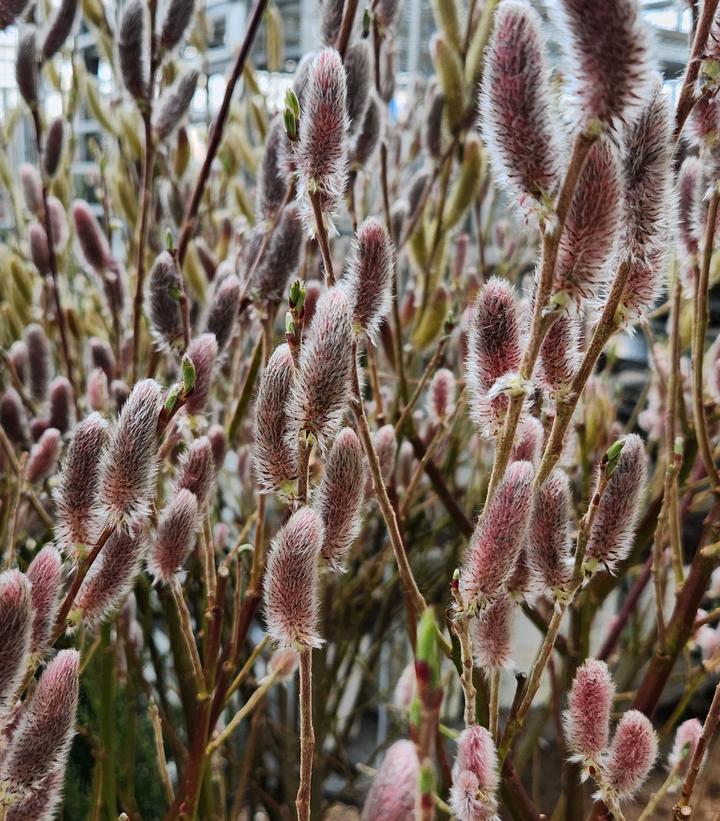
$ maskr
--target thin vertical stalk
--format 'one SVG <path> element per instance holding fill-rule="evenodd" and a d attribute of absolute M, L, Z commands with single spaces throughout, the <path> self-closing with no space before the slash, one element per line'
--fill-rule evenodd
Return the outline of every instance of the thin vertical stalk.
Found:
<path fill-rule="evenodd" d="M 316 236 L 323 260 L 325 272 L 325 280 L 328 287 L 335 286 L 335 277 L 327 230 L 325 223 L 319 196 L 317 193 L 311 192 L 309 198 L 313 211 L 316 227 Z"/>
<path fill-rule="evenodd" d="M 683 811 L 684 807 L 692 809 L 690 801 L 698 777 L 704 756 L 710 742 L 717 730 L 720 719 L 720 683 L 715 688 L 714 696 L 708 713 L 704 723 L 702 734 L 696 746 L 683 783 L 680 799 L 673 809 L 675 819 L 683 819 L 688 817 L 688 813 Z"/>
<path fill-rule="evenodd" d="M 305 647 L 300 651 L 299 670 L 300 734 L 300 778 L 296 800 L 298 821 L 310 821 L 310 810 L 313 763 L 315 744 L 315 739 L 312 714 L 312 648 Z"/>
<path fill-rule="evenodd" d="M 108 821 L 115 821 L 117 816 L 116 753 L 116 718 L 115 714 L 116 704 L 115 649 L 112 640 L 112 622 L 106 622 L 101 626 L 100 689 L 100 738 L 102 747 L 101 764 L 101 788 L 103 816 Z"/>
<path fill-rule="evenodd" d="M 720 197 L 719 191 L 714 191 L 709 201 L 705 227 L 701 266 L 696 284 L 692 347 L 692 393 L 695 433 L 700 454 L 708 476 L 714 488 L 720 486 L 720 476 L 715 465 L 709 438 L 703 391 L 703 362 L 705 353 L 704 348 L 709 317 L 708 296 L 710 269 Z"/>

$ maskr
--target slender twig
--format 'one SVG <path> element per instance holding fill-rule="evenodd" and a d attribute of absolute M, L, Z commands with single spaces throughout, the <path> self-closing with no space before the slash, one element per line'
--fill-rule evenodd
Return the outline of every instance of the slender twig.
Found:
<path fill-rule="evenodd" d="M 269 674 L 261 683 L 228 723 L 221 733 L 220 733 L 206 746 L 206 756 L 210 756 L 213 752 L 221 747 L 237 728 L 240 724 L 252 711 L 264 697 L 268 690 L 274 683 L 277 677 L 277 672 Z"/>
<path fill-rule="evenodd" d="M 418 618 L 423 613 L 427 606 L 424 598 L 417 587 L 398 525 L 395 511 L 389 498 L 370 431 L 361 394 L 357 358 L 357 343 L 353 342 L 353 373 L 354 409 L 361 440 L 369 463 L 376 495 L 389 535 L 399 573 L 408 602 Z"/>
<path fill-rule="evenodd" d="M 696 101 L 695 86 L 699 71 L 702 55 L 707 45 L 708 39 L 718 4 L 718 0 L 703 0 L 701 14 L 696 29 L 690 56 L 688 61 L 676 110 L 674 135 L 677 140 L 690 113 Z"/>
<path fill-rule="evenodd" d="M 224 129 L 229 113 L 234 91 L 243 71 L 262 20 L 264 12 L 269 0 L 257 0 L 248 19 L 246 33 L 226 85 L 223 100 L 211 130 L 206 154 L 199 172 L 184 216 L 178 244 L 177 258 L 181 271 L 186 256 L 188 245 L 195 228 L 200 204 L 209 178 L 212 165 L 220 146 Z"/>
<path fill-rule="evenodd" d="M 358 0 L 345 0 L 340 29 L 336 43 L 336 48 L 340 55 L 344 59 L 345 55 L 352 31 L 358 4 Z"/>
<path fill-rule="evenodd" d="M 715 488 L 720 487 L 720 476 L 715 465 L 710 444 L 704 401 L 703 367 L 705 339 L 709 316 L 708 293 L 710 270 L 720 195 L 719 191 L 714 191 L 709 201 L 706 219 L 702 257 L 702 262 L 696 283 L 695 300 L 695 311 L 692 342 L 692 394 L 695 431 L 699 451 L 708 476 Z"/>
<path fill-rule="evenodd" d="M 683 811 L 685 807 L 693 810 L 690 802 L 692 794 L 708 745 L 716 732 L 720 721 L 720 683 L 715 688 L 713 700 L 703 726 L 703 731 L 693 752 L 683 784 L 680 799 L 673 809 L 675 819 L 686 819 L 691 815 Z"/>
<path fill-rule="evenodd" d="M 300 652 L 299 674 L 300 728 L 300 778 L 296 800 L 296 804 L 298 821 L 310 821 L 311 792 L 315 738 L 312 713 L 312 648 L 304 646 Z"/>
<path fill-rule="evenodd" d="M 325 280 L 328 287 L 335 286 L 335 278 L 331 253 L 329 243 L 327 228 L 322 209 L 321 199 L 319 194 L 315 192 L 310 192 L 308 196 L 311 204 L 314 216 L 316 229 L 316 236 L 323 260 L 325 275 Z"/>

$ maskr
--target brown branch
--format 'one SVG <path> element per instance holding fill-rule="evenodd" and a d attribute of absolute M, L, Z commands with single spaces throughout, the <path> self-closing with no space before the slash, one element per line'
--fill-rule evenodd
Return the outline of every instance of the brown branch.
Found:
<path fill-rule="evenodd" d="M 223 100 L 217 116 L 213 124 L 206 154 L 185 213 L 181 232 L 178 243 L 178 264 L 181 270 L 183 265 L 190 239 L 195 228 L 199 208 L 210 174 L 212 164 L 219 149 L 224 129 L 229 113 L 233 94 L 238 81 L 243 71 L 262 19 L 268 0 L 257 0 L 250 16 L 244 39 L 228 80 Z"/>

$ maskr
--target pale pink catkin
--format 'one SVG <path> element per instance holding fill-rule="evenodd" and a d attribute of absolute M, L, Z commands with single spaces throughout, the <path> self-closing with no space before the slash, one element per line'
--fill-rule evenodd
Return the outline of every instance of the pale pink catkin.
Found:
<path fill-rule="evenodd" d="M 269 635 L 281 647 L 293 647 L 298 644 L 313 647 L 321 646 L 323 641 L 318 632 L 319 607 L 318 594 L 318 559 L 322 546 L 324 531 L 321 517 L 310 508 L 305 507 L 295 512 L 272 541 L 267 561 L 264 603 L 265 618 Z"/>

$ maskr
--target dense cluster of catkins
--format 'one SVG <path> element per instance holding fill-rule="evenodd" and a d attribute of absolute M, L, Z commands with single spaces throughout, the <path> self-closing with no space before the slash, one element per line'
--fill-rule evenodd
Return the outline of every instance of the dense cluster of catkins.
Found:
<path fill-rule="evenodd" d="M 615 693 L 615 687 L 606 664 L 591 658 L 577 671 L 568 699 L 569 708 L 564 717 L 566 738 L 569 750 L 583 763 L 583 775 L 592 777 L 598 785 L 599 795 L 613 806 L 634 796 L 647 778 L 657 758 L 658 746 L 656 734 L 649 719 L 638 710 L 629 710 L 621 716 L 610 740 L 610 719 Z"/>
<path fill-rule="evenodd" d="M 324 817 L 330 801 L 356 805 L 363 821 L 432 821 L 438 809 L 460 821 L 565 817 L 595 802 L 594 818 L 632 806 L 647 820 L 673 794 L 676 818 L 693 812 L 720 719 L 720 574 L 717 545 L 720 342 L 707 343 L 720 197 L 720 16 L 709 1 L 698 9 L 691 58 L 673 110 L 638 0 L 557 0 L 547 21 L 527 0 L 432 0 L 434 30 L 426 46 L 433 75 L 409 80 L 398 34 L 405 22 L 400 0 L 318 0 L 318 49 L 301 57 L 279 101 L 275 74 L 287 67 L 279 6 L 260 0 L 247 13 L 244 43 L 226 42 L 235 63 L 222 89 L 209 74 L 218 31 L 194 0 L 128 1 L 115 10 L 95 0 L 62 0 L 54 7 L 0 1 L 0 31 L 16 25 L 18 109 L 0 128 L 0 174 L 9 222 L 0 234 L 0 820 L 65 818 L 234 818 L 296 815 L 300 821 Z M 76 174 L 79 107 L 97 123 L 99 136 L 81 143 L 96 169 L 85 179 Z M 670 678 L 684 676 L 684 692 L 662 729 L 651 722 Z M 649 358 L 639 387 L 616 367 L 645 340 Z M 562 753 L 562 779 L 538 755 L 528 775 L 527 750 L 548 742 Z M 649 798 L 660 742 L 670 732 L 664 784 Z M 8 157 L 20 121 L 32 155 L 15 169 Z M 260 31 L 266 76 L 255 72 Z M 47 116 L 51 88 L 63 115 Z M 373 759 L 359 752 L 376 732 Z"/>

